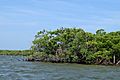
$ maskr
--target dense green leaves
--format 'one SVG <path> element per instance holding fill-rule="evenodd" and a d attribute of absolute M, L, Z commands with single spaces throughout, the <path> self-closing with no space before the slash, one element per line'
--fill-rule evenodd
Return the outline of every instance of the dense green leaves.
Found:
<path fill-rule="evenodd" d="M 37 33 L 37 35 L 35 35 L 35 39 L 33 42 L 32 50 L 36 53 L 34 54 L 33 55 L 34 57 L 32 58 L 37 59 L 43 60 L 41 61 L 46 61 L 63 62 L 67 62 L 84 63 L 90 63 L 90 64 L 94 63 L 98 64 L 99 62 L 100 64 L 106 62 L 104 61 L 110 62 L 107 64 L 109 64 L 113 61 L 113 57 L 115 54 L 116 58 L 116 62 L 120 60 L 120 31 L 107 33 L 102 29 L 96 31 L 96 34 L 91 33 L 87 32 L 86 33 L 83 29 L 71 28 L 63 28 L 52 31 L 48 31 L 44 30 Z M 38 56 L 39 55 L 39 59 Z M 43 56 L 41 56 L 42 54 Z M 44 56 L 44 58 L 42 57 Z M 38 54 L 37 53 L 40 53 Z"/>

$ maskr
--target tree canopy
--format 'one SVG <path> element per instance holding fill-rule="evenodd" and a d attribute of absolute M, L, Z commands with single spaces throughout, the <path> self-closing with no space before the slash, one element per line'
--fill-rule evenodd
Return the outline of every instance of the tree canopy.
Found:
<path fill-rule="evenodd" d="M 95 64 L 107 64 L 105 63 L 109 64 L 113 63 L 113 56 L 115 56 L 115 62 L 119 61 L 120 59 L 120 31 L 112 32 L 108 32 L 110 33 L 105 32 L 104 29 L 101 29 L 97 30 L 95 34 L 88 32 L 84 31 L 83 29 L 77 28 L 62 28 L 52 31 L 43 30 L 38 32 L 35 36 L 32 47 L 31 47 L 34 52 L 34 54 L 30 56 L 36 60 L 44 61 L 59 62 L 65 62 L 78 63 Z"/>

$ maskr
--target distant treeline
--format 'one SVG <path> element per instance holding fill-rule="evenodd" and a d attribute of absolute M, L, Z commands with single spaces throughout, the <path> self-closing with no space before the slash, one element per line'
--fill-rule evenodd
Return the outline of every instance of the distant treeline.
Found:
<path fill-rule="evenodd" d="M 18 55 L 27 56 L 32 54 L 31 50 L 0 50 L 0 55 Z"/>
<path fill-rule="evenodd" d="M 73 28 L 62 28 L 52 31 L 43 30 L 38 32 L 35 36 L 32 47 L 32 51 L 34 51 L 34 54 L 30 55 L 28 59 L 30 61 L 39 61 L 52 62 L 75 63 L 93 64 L 114 64 L 119 62 L 120 58 L 120 31 L 112 32 L 110 32 L 108 33 L 103 30 L 105 29 L 101 29 L 97 30 L 95 34 L 88 32 L 84 31 L 83 29 Z"/>

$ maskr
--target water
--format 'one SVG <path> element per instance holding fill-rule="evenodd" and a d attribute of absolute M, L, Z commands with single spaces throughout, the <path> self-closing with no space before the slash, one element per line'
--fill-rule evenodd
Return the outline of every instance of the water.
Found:
<path fill-rule="evenodd" d="M 50 63 L 34 62 L 29 62 L 21 61 L 22 57 L 17 56 L 0 56 L 0 80 L 120 80 L 120 67 L 116 66 L 104 66 L 92 65 L 88 65 L 72 64 L 60 64 Z"/>

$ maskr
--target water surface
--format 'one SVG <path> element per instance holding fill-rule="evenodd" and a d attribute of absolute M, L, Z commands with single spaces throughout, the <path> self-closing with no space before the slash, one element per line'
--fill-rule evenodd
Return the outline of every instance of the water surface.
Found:
<path fill-rule="evenodd" d="M 92 65 L 88 65 L 72 64 L 61 64 L 49 63 L 35 62 L 31 62 L 21 61 L 22 59 L 22 57 L 16 56 L 0 56 L 0 80 L 120 80 L 120 67 L 116 66 L 104 66 Z"/>

